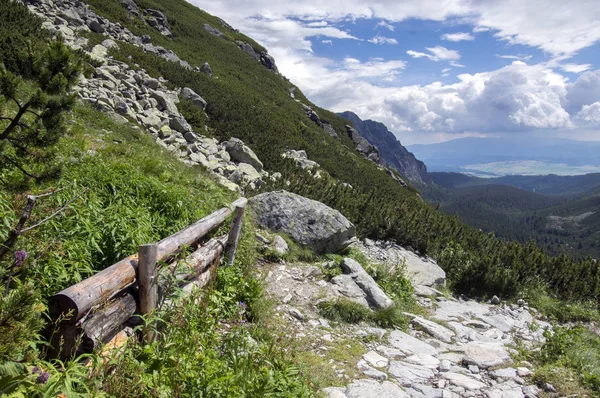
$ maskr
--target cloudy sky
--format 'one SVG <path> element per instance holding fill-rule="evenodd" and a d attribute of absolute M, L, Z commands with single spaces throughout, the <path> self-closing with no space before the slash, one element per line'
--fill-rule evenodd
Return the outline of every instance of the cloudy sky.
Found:
<path fill-rule="evenodd" d="M 369 118 L 383 122 L 406 144 L 437 142 L 467 136 L 491 136 L 540 133 L 582 140 L 600 140 L 600 3 L 594 0 L 314 0 L 188 0 L 201 8 L 222 18 L 266 47 L 275 58 L 280 71 L 299 87 L 315 104 L 336 111 L 351 110 L 364 119 Z"/>

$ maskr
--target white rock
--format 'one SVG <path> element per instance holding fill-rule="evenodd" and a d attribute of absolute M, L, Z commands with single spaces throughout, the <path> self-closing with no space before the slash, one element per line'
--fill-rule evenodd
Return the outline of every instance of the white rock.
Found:
<path fill-rule="evenodd" d="M 518 366 L 517 371 L 518 376 L 522 377 L 526 377 L 530 376 L 533 372 L 529 369 L 525 367 L 519 367 Z"/>
<path fill-rule="evenodd" d="M 424 366 L 434 370 L 440 367 L 440 360 L 433 356 L 426 354 L 417 354 L 404 358 L 403 362 Z M 448 365 L 449 367 L 449 360 Z"/>
<path fill-rule="evenodd" d="M 504 368 L 500 369 L 497 369 L 490 372 L 490 375 L 495 378 L 513 379 L 518 376 L 517 375 L 517 369 L 513 368 Z"/>
<path fill-rule="evenodd" d="M 423 366 L 411 364 L 400 361 L 392 361 L 390 365 L 388 372 L 400 382 L 404 386 L 410 387 L 414 383 L 418 383 L 422 384 L 427 382 L 434 377 L 433 371 L 429 368 Z"/>
<path fill-rule="evenodd" d="M 515 383 L 511 381 L 503 383 L 498 384 L 492 388 L 487 392 L 487 398 L 525 398 L 521 387 Z"/>
<path fill-rule="evenodd" d="M 394 347 L 398 349 L 407 355 L 422 354 L 427 354 L 433 356 L 437 356 L 437 350 L 432 346 L 416 338 L 398 330 L 393 330 L 388 337 L 389 343 Z"/>
<path fill-rule="evenodd" d="M 386 367 L 389 363 L 388 359 L 382 356 L 376 352 L 374 351 L 370 351 L 363 355 L 363 359 L 373 366 L 377 368 Z"/>
<path fill-rule="evenodd" d="M 427 320 L 423 318 L 417 316 L 412 319 L 411 323 L 417 327 L 417 328 L 421 329 L 433 337 L 438 339 L 446 343 L 452 343 L 452 338 L 455 334 L 455 333 L 441 325 L 438 324 L 432 321 Z"/>
<path fill-rule="evenodd" d="M 476 365 L 480 368 L 486 369 L 490 367 L 501 366 L 512 362 L 511 357 L 506 348 L 502 343 L 486 342 L 470 342 L 463 347 L 465 355 L 464 361 L 469 364 Z"/>
<path fill-rule="evenodd" d="M 410 396 L 396 384 L 386 381 L 380 383 L 373 380 L 357 380 L 348 386 L 345 392 L 347 398 L 410 398 Z"/>
<path fill-rule="evenodd" d="M 442 373 L 442 377 L 446 379 L 452 384 L 470 391 L 482 389 L 482 388 L 486 387 L 486 384 L 465 375 L 460 374 L 452 372 L 448 372 L 446 373 Z"/>

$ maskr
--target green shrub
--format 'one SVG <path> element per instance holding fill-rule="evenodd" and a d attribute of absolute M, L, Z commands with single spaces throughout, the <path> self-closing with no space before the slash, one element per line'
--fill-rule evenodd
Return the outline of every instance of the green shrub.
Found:
<path fill-rule="evenodd" d="M 317 305 L 320 314 L 324 317 L 333 321 L 351 323 L 358 323 L 363 321 L 367 321 L 371 319 L 371 311 L 362 305 L 344 298 L 339 298 L 333 301 L 323 301 Z"/>
<path fill-rule="evenodd" d="M 398 328 L 403 330 L 407 330 L 410 320 L 407 316 L 403 315 L 403 309 L 396 305 L 393 306 L 385 309 L 380 309 L 374 312 L 373 317 L 373 322 L 380 327 L 385 328 Z"/>

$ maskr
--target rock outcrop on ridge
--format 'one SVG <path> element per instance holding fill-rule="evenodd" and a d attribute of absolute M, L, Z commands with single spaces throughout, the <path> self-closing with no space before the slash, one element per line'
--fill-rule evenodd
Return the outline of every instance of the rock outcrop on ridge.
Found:
<path fill-rule="evenodd" d="M 424 163 L 418 159 L 402 145 L 392 132 L 389 131 L 386 126 L 381 123 L 371 120 L 362 120 L 354 113 L 347 111 L 339 114 L 338 115 L 352 122 L 356 130 L 361 136 L 378 149 L 381 160 L 388 165 L 396 170 L 403 176 L 409 179 L 417 182 L 421 182 L 427 180 L 427 169 Z"/>

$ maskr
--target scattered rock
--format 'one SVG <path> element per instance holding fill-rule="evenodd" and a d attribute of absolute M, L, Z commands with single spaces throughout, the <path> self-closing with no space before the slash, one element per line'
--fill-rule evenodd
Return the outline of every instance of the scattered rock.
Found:
<path fill-rule="evenodd" d="M 389 308 L 395 303 L 388 297 L 374 280 L 362 267 L 359 263 L 352 259 L 348 258 L 344 258 L 341 263 L 341 267 L 343 272 L 350 275 L 355 283 L 365 292 L 366 298 L 371 306 L 376 309 Z"/>
<path fill-rule="evenodd" d="M 201 72 L 206 74 L 210 77 L 212 77 L 213 73 L 212 69 L 209 63 L 207 62 L 206 62 L 201 66 L 200 70 Z"/>
<path fill-rule="evenodd" d="M 251 164 L 257 171 L 261 171 L 263 169 L 263 165 L 254 152 L 248 147 L 240 139 L 232 138 L 225 142 L 224 145 L 226 150 L 229 154 L 232 160 L 237 162 Z"/>
<path fill-rule="evenodd" d="M 304 319 L 304 315 L 297 309 L 292 307 L 288 309 L 289 314 L 293 316 L 295 318 L 301 321 L 305 320 Z"/>
<path fill-rule="evenodd" d="M 286 241 L 281 236 L 277 235 L 275 235 L 272 245 L 273 249 L 276 253 L 280 255 L 284 255 L 288 253 L 289 249 L 289 247 Z"/>
<path fill-rule="evenodd" d="M 181 89 L 181 96 L 185 99 L 190 101 L 195 105 L 199 107 L 204 110 L 206 107 L 207 103 L 203 98 L 190 88 L 185 87 Z"/>
<path fill-rule="evenodd" d="M 495 305 L 500 304 L 500 302 L 501 302 L 499 297 L 495 295 L 494 295 L 491 300 L 491 303 Z"/>

